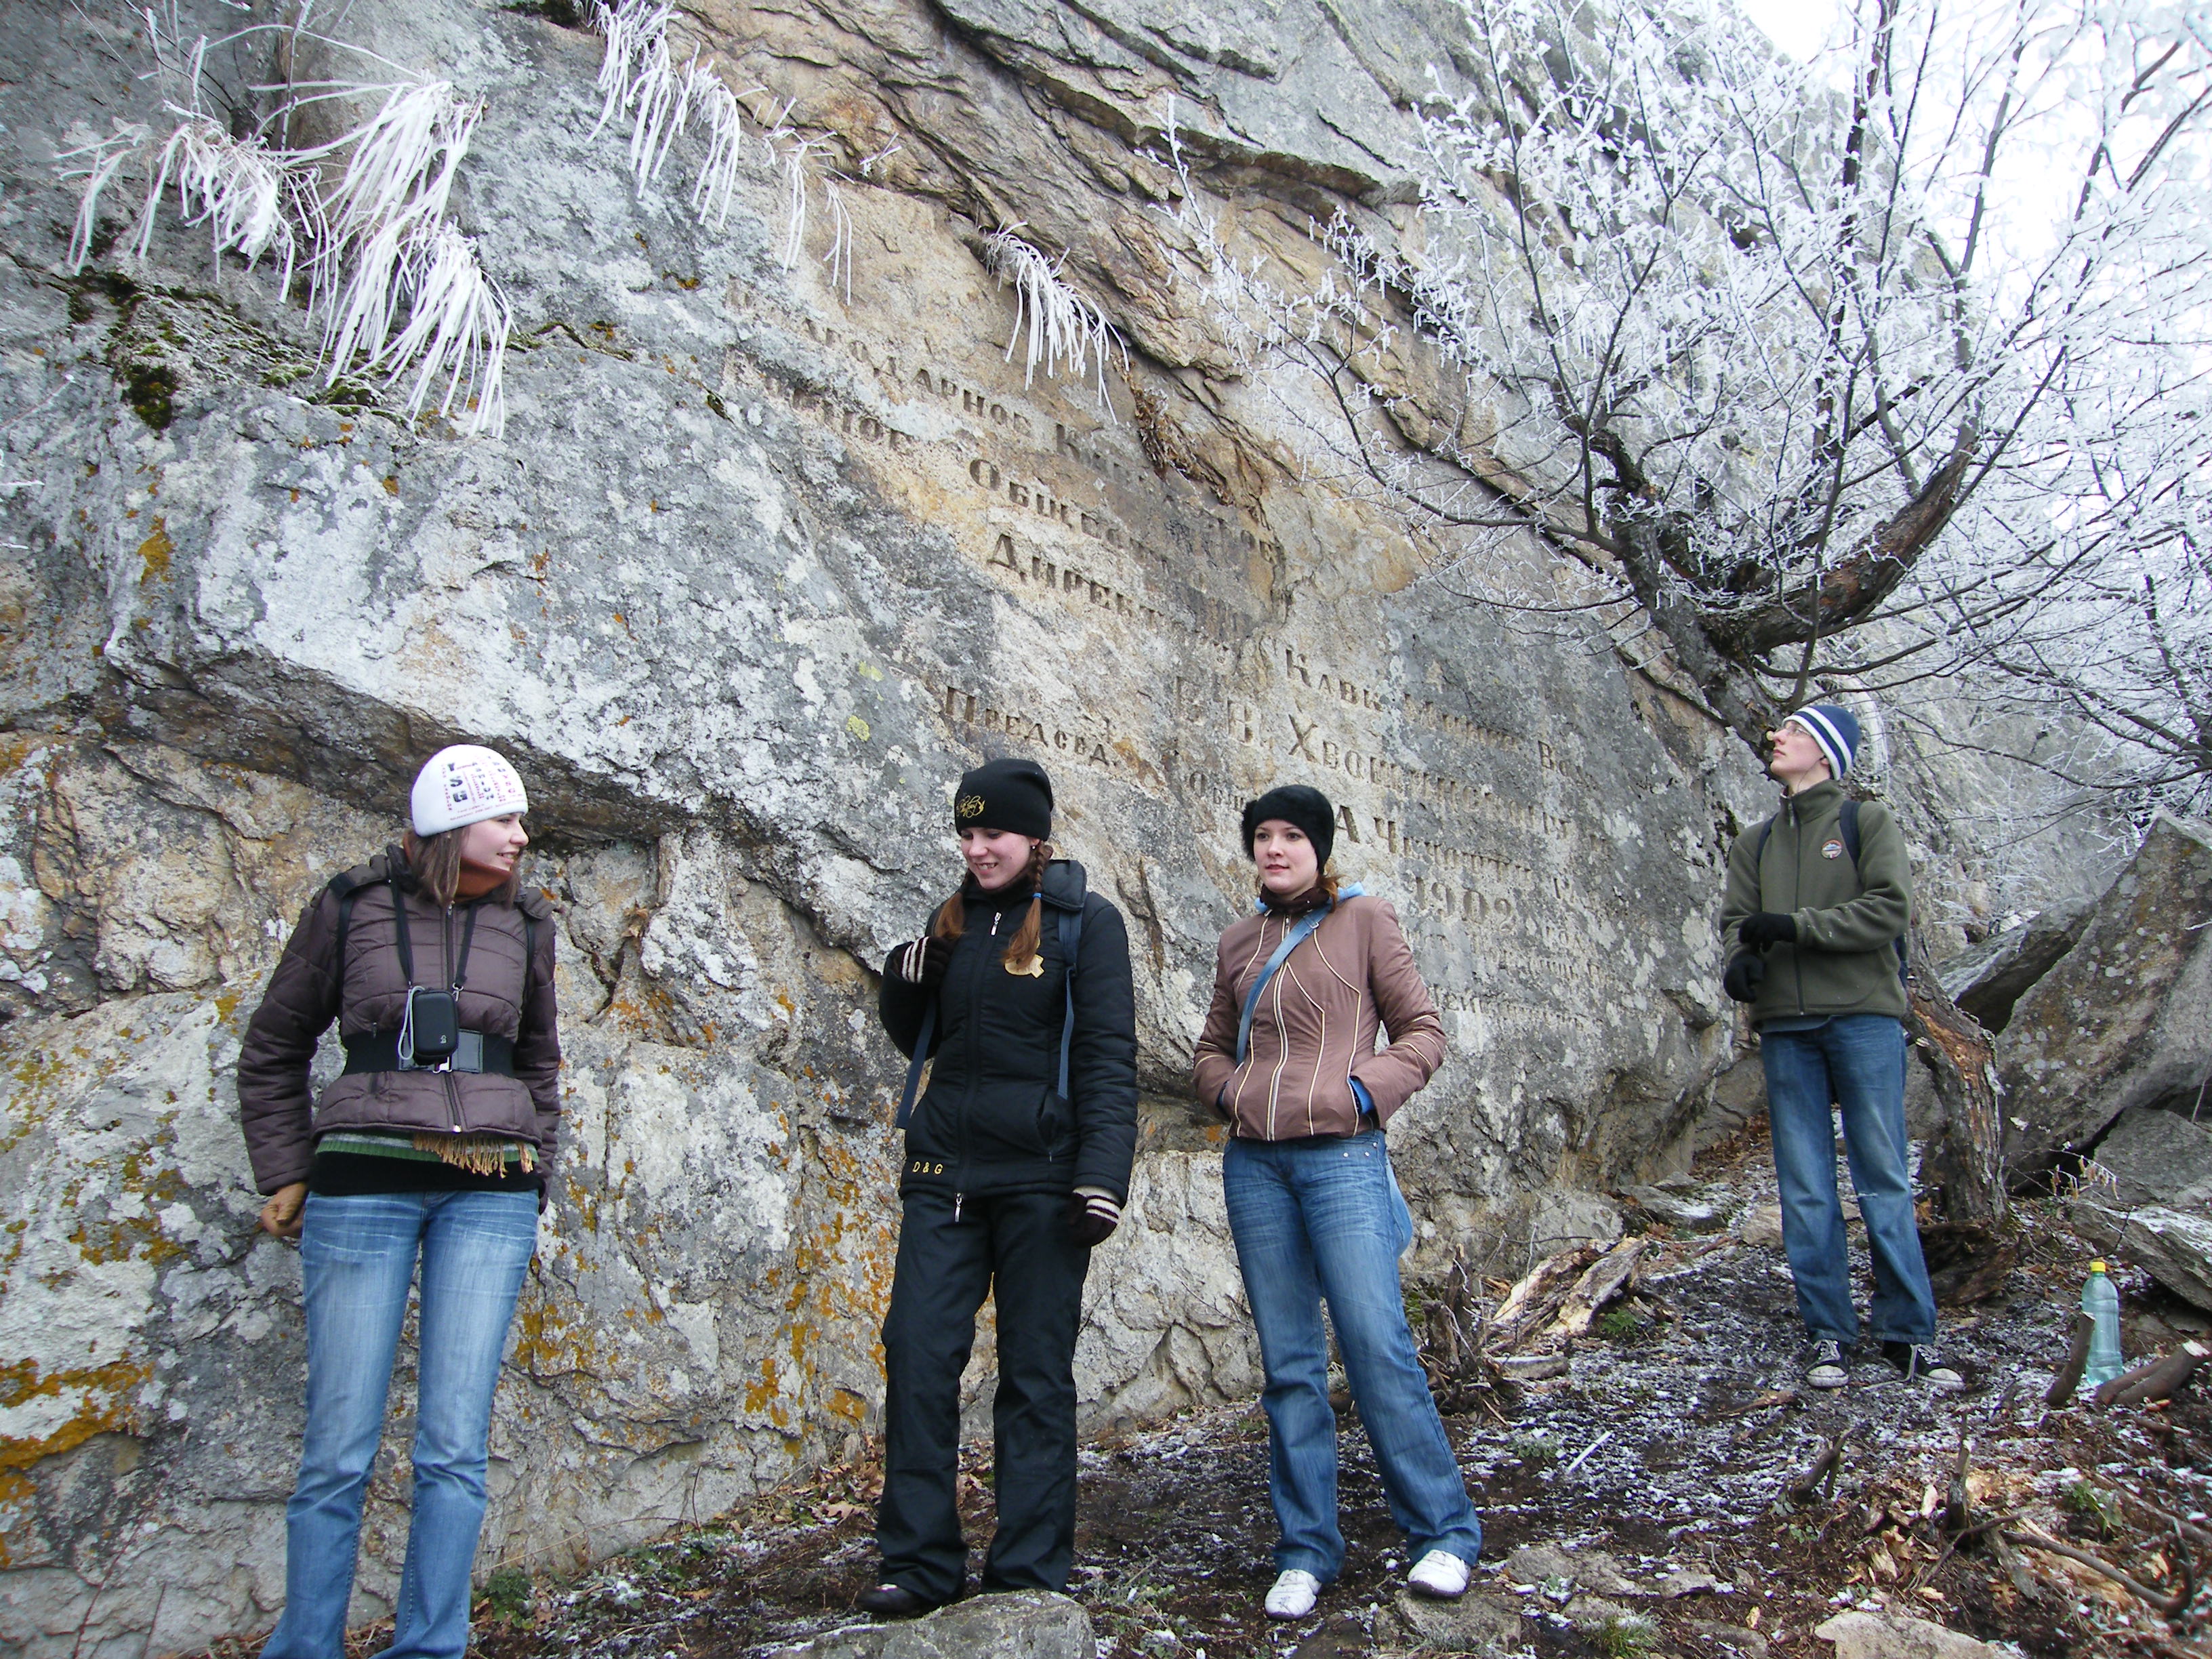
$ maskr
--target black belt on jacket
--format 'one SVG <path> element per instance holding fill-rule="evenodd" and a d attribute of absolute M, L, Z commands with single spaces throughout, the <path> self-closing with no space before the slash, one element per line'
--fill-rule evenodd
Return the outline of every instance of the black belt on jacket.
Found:
<path fill-rule="evenodd" d="M 427 1065 L 404 1065 L 398 1050 L 398 1032 L 374 1032 L 343 1041 L 347 1057 L 345 1074 L 412 1070 L 449 1071 L 456 1073 L 515 1076 L 514 1041 L 496 1036 L 465 1030 L 459 1032 L 459 1045 L 450 1059 Z"/>

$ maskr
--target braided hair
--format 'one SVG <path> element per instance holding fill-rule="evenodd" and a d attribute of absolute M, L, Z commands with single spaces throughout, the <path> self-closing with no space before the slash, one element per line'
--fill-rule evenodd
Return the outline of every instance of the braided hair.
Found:
<path fill-rule="evenodd" d="M 1037 957 L 1042 934 L 1041 880 L 1054 854 L 1051 842 L 1041 840 L 1034 845 L 1028 862 L 1014 888 L 1027 887 L 1031 897 L 1021 924 L 1008 940 L 1001 960 L 1010 966 L 1025 966 Z M 949 944 L 957 941 L 964 933 L 964 900 L 975 889 L 972 876 L 963 880 L 962 888 L 941 904 L 931 925 L 930 933 Z"/>

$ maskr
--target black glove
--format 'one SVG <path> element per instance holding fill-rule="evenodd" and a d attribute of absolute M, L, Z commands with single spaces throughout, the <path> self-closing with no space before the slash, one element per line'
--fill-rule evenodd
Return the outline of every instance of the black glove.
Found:
<path fill-rule="evenodd" d="M 1763 959 L 1755 954 L 1747 951 L 1736 955 L 1729 963 L 1723 975 L 1723 988 L 1729 999 L 1741 1003 L 1750 1003 L 1755 1000 L 1758 988 L 1765 976 L 1765 964 Z"/>
<path fill-rule="evenodd" d="M 1798 928 L 1793 916 L 1788 914 L 1763 912 L 1752 915 L 1740 926 L 1739 933 L 1741 941 L 1747 949 L 1762 951 L 1778 942 L 1796 943 L 1798 938 Z"/>
<path fill-rule="evenodd" d="M 884 975 L 926 988 L 934 988 L 944 981 L 952 949 L 948 942 L 931 934 L 895 949 L 885 962 Z"/>
<path fill-rule="evenodd" d="M 1105 1193 L 1071 1193 L 1066 1214 L 1070 1234 L 1079 1247 L 1090 1249 L 1103 1243 L 1115 1231 L 1121 1216 L 1121 1206 Z"/>

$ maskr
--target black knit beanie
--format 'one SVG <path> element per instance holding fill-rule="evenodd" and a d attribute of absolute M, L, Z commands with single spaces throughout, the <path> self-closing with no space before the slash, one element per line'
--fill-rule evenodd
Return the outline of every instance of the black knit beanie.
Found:
<path fill-rule="evenodd" d="M 1041 840 L 1049 839 L 1054 799 L 1052 787 L 1043 768 L 1026 757 L 994 760 L 963 774 L 952 801 L 955 831 L 976 826 L 1002 833 L 1018 833 Z"/>
<path fill-rule="evenodd" d="M 1332 803 L 1318 790 L 1306 786 L 1291 785 L 1274 787 L 1244 806 L 1242 820 L 1243 840 L 1249 857 L 1253 855 L 1253 842 L 1259 825 L 1271 819 L 1280 819 L 1301 829 L 1316 848 L 1317 868 L 1325 868 L 1330 858 L 1337 822 Z"/>

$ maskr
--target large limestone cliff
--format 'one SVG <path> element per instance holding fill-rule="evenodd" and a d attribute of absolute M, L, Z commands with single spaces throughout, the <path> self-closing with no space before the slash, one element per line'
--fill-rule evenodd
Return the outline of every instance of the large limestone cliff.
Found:
<path fill-rule="evenodd" d="M 499 745 L 528 779 L 538 879 L 558 903 L 568 1137 L 496 1417 L 484 1562 L 580 1564 L 850 1449 L 878 1419 L 879 1322 L 895 1238 L 894 1058 L 873 1021 L 873 969 L 954 880 L 946 790 L 981 755 L 1035 754 L 1057 781 L 1064 845 L 1133 922 L 1146 1128 L 1130 1217 L 1094 1264 L 1077 1364 L 1091 1427 L 1251 1389 L 1255 1370 L 1219 1200 L 1217 1137 L 1181 1088 L 1219 932 L 1247 897 L 1236 808 L 1272 781 L 1311 781 L 1344 804 L 1339 864 L 1399 905 L 1445 1018 L 1453 1058 L 1392 1132 L 1428 1267 L 1455 1250 L 1502 1267 L 1608 1219 L 1595 1191 L 1667 1158 L 1735 1033 L 1716 988 L 1718 855 L 1764 799 L 1747 758 L 1650 675 L 1626 676 L 1602 642 L 1468 606 L 1382 512 L 1305 476 L 1313 408 L 1240 380 L 1186 251 L 1185 189 L 1254 249 L 1318 270 L 1305 226 L 1340 207 L 1385 223 L 1410 216 L 1411 102 L 1450 66 L 1450 6 L 1188 8 L 910 0 L 762 8 L 697 0 L 678 27 L 817 147 L 797 165 L 810 213 L 795 237 L 788 177 L 759 167 L 717 230 L 686 204 L 698 147 L 679 142 L 657 185 L 635 187 L 619 130 L 593 135 L 603 43 L 555 7 L 467 0 L 355 0 L 330 27 L 484 101 L 459 211 L 517 313 L 504 437 L 465 440 L 314 373 L 315 331 L 295 304 L 166 216 L 143 264 L 108 246 L 136 204 L 119 188 L 91 266 L 66 269 L 76 187 L 57 179 L 58 154 L 158 108 L 133 16 L 87 5 L 0 9 L 0 648 L 5 654 L 0 866 L 0 1640 L 32 1654 L 155 1653 L 267 1624 L 282 1595 L 282 1511 L 301 1426 L 297 1258 L 260 1237 L 231 1092 L 239 1035 L 294 919 L 322 881 L 392 837 L 413 767 L 456 738 Z M 1007 360 L 1017 305 L 978 260 L 979 236 L 1017 220 L 1105 310 L 1132 352 L 1109 398 Z M 387 1606 L 404 1523 L 404 1409 L 373 1492 L 357 1613 Z M 270 78 L 251 35 L 216 64 L 240 88 Z M 198 0 L 185 32 L 234 28 L 234 9 Z M 1161 160 L 1172 121 L 1190 183 Z"/>

